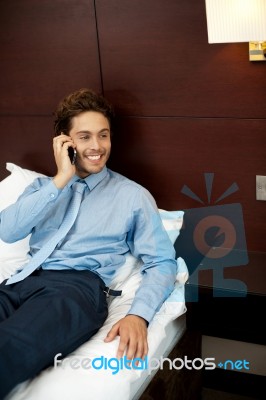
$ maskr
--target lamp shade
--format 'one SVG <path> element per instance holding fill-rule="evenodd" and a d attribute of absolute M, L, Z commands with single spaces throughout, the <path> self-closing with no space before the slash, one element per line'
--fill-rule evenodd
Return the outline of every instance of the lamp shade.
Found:
<path fill-rule="evenodd" d="M 205 0 L 206 5 L 206 9 L 208 32 L 208 42 L 211 43 L 252 42 L 251 41 L 266 41 L 266 0 Z"/>

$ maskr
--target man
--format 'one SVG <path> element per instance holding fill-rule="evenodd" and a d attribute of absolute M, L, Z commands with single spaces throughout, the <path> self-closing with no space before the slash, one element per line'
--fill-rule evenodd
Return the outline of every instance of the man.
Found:
<path fill-rule="evenodd" d="M 6 395 L 16 384 L 33 376 L 52 363 L 55 355 L 60 352 L 65 356 L 90 338 L 103 324 L 107 316 L 106 293 L 116 271 L 124 263 L 126 254 L 130 252 L 143 261 L 143 279 L 128 314 L 114 325 L 104 340 L 110 343 L 118 334 L 120 338 L 116 356 L 120 358 L 125 352 L 128 359 L 145 357 L 148 351 L 147 326 L 163 302 L 173 290 L 177 266 L 173 247 L 164 229 L 153 198 L 145 189 L 136 183 L 108 169 L 106 165 L 111 149 L 111 134 L 112 108 L 104 98 L 87 89 L 82 89 L 61 100 L 55 115 L 55 136 L 53 146 L 57 172 L 53 178 L 38 178 L 28 187 L 15 204 L 0 213 L 0 239 L 9 242 L 19 240 L 31 233 L 30 246 L 30 260 L 21 271 L 0 285 L 0 398 Z M 41 253 L 67 223 L 68 216 L 76 210 L 78 214 L 66 233 L 45 257 L 39 266 L 37 260 L 33 270 L 26 269 Z M 70 205 L 77 191 L 81 201 L 80 207 Z M 70 156 L 70 149 L 75 153 L 74 161 Z"/>

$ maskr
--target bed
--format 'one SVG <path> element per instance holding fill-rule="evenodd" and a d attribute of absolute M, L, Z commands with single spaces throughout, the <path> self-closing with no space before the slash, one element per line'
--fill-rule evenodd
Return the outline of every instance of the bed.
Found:
<path fill-rule="evenodd" d="M 118 366 L 115 358 L 119 337 L 110 343 L 104 343 L 103 339 L 113 324 L 127 313 L 141 280 L 140 271 L 141 262 L 129 254 L 125 263 L 112 282 L 112 287 L 116 289 L 124 289 L 121 297 L 109 298 L 109 315 L 104 325 L 93 337 L 65 359 L 61 360 L 59 355 L 54 365 L 43 371 L 36 377 L 30 381 L 24 382 L 19 385 L 7 396 L 7 400 L 74 400 L 86 400 L 94 398 L 98 399 L 135 400 L 142 398 L 153 398 L 145 394 L 157 371 L 166 374 L 165 367 L 160 367 L 160 359 L 169 355 L 184 336 L 186 329 L 185 314 L 186 310 L 184 294 L 184 287 L 188 277 L 187 267 L 183 259 L 177 258 L 178 269 L 174 291 L 164 303 L 150 325 L 148 331 L 149 353 L 148 358 L 136 368 L 127 369 L 122 363 Z M 41 175 L 37 172 L 23 168 L 13 163 L 7 163 L 6 168 L 11 174 L 0 182 L 0 210 L 14 202 L 28 184 Z M 20 266 L 24 263 L 27 257 L 29 237 L 16 243 L 8 244 L 0 241 L 0 281 L 8 277 Z M 159 210 L 165 228 L 173 244 L 179 234 L 183 219 L 183 211 L 175 211 Z M 174 371 L 177 377 L 179 371 Z"/>

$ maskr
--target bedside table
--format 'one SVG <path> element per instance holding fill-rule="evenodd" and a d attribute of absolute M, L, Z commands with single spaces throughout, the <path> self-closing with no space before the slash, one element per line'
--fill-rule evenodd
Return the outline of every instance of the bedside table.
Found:
<path fill-rule="evenodd" d="M 195 331 L 200 335 L 210 336 L 257 344 L 266 345 L 266 330 L 265 326 L 266 306 L 266 253 L 249 252 L 249 262 L 246 266 L 228 267 L 224 268 L 222 272 L 223 276 L 219 276 L 221 272 L 209 269 L 202 270 L 199 268 L 192 273 L 186 286 L 187 318 L 187 330 Z M 265 376 L 219 369 L 209 371 L 203 370 L 203 386 L 209 387 L 225 391 L 232 392 L 238 388 L 238 394 L 248 395 L 258 399 L 262 398 L 260 393 L 265 393 Z"/>
<path fill-rule="evenodd" d="M 251 252 L 249 255 L 249 264 L 244 266 L 230 267 L 224 268 L 222 272 L 223 276 L 221 279 L 215 279 L 215 270 L 203 270 L 197 269 L 191 276 L 186 286 L 187 316 L 187 324 L 189 328 L 200 330 L 202 334 L 236 340 L 266 345 L 266 330 L 265 326 L 266 306 L 266 253 Z"/>

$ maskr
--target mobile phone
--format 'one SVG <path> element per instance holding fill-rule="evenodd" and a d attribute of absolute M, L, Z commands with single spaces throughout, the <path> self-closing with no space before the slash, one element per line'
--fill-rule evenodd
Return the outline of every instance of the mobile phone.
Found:
<path fill-rule="evenodd" d="M 68 152 L 71 163 L 72 164 L 74 165 L 76 161 L 77 153 L 75 148 L 74 150 L 74 148 L 70 146 L 68 149 Z"/>

